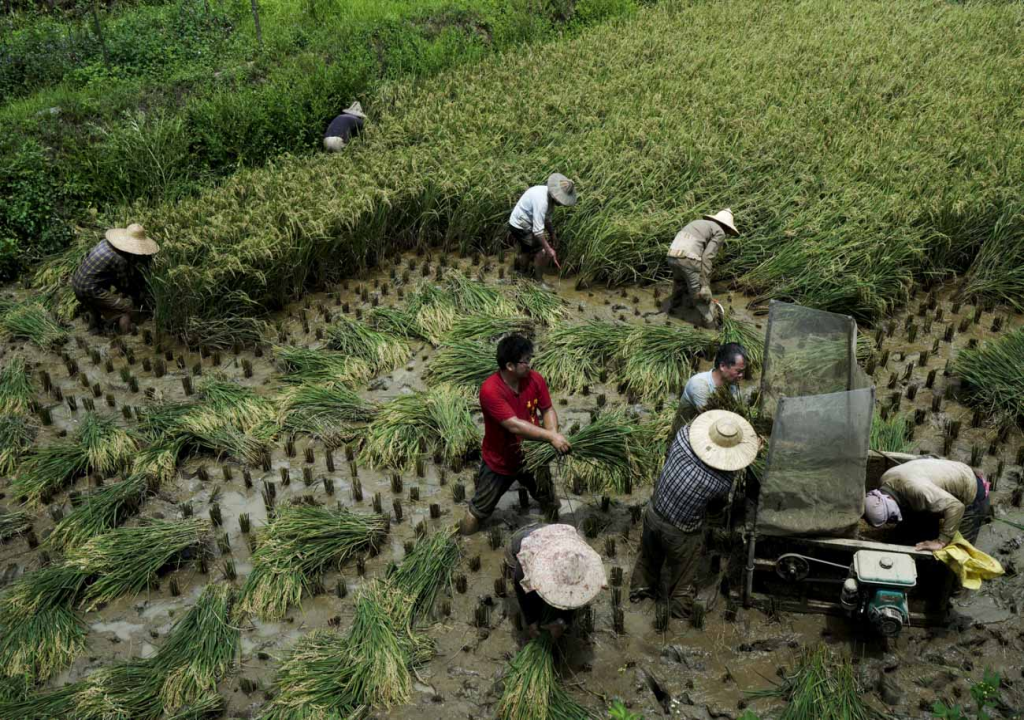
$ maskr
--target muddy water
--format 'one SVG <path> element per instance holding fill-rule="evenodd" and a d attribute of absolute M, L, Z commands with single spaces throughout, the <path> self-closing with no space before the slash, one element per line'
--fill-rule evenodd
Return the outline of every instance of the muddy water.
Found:
<path fill-rule="evenodd" d="M 771 688 L 781 667 L 792 665 L 805 647 L 823 641 L 853 653 L 872 704 L 907 717 L 928 716 L 922 708 L 938 697 L 966 701 L 969 686 L 985 666 L 997 669 L 1011 685 L 1003 692 L 1010 705 L 1022 706 L 1024 627 L 1020 620 L 1024 584 L 1012 577 L 956 599 L 959 620 L 945 630 L 909 628 L 894 642 L 868 637 L 841 619 L 785 613 L 771 617 L 754 610 L 740 610 L 734 622 L 726 621 L 720 597 L 701 631 L 675 620 L 664 633 L 654 630 L 652 604 L 626 605 L 624 634 L 613 632 L 611 590 L 595 601 L 595 632 L 567 643 L 564 680 L 578 701 L 598 711 L 617 696 L 648 717 L 736 717 L 747 704 L 761 715 L 771 714 L 774 701 L 749 698 L 744 691 Z M 143 507 L 142 517 L 180 518 L 180 504 L 189 501 L 196 516 L 207 516 L 213 503 L 219 505 L 232 552 L 211 562 L 205 575 L 190 567 L 165 576 L 147 595 L 120 600 L 87 615 L 89 648 L 54 684 L 75 680 L 116 659 L 150 656 L 208 582 L 228 582 L 226 563 L 231 561 L 239 584 L 252 567 L 247 536 L 241 532 L 238 517 L 247 513 L 255 530 L 267 521 L 259 489 L 263 480 L 276 482 L 279 505 L 306 496 L 369 511 L 373 494 L 380 491 L 386 508 L 392 499 L 389 475 L 359 464 L 364 501 L 353 502 L 349 469 L 341 450 L 335 451 L 336 471 L 327 471 L 323 445 L 299 437 L 294 458 L 286 454 L 283 442 L 274 450 L 270 471 L 251 469 L 254 488 L 246 489 L 239 464 L 198 457 L 181 464 L 177 477 Z M 514 599 L 496 597 L 494 581 L 501 573 L 501 549 L 492 549 L 487 531 L 462 542 L 464 559 L 480 555 L 481 569 L 472 573 L 464 561 L 459 571 L 468 575 L 468 592 L 451 597 L 451 616 L 438 618 L 428 631 L 437 643 L 438 655 L 417 672 L 415 704 L 375 716 L 416 719 L 490 716 L 500 693 L 500 676 L 521 642 Z M 315 628 L 348 626 L 359 586 L 402 557 L 419 521 L 435 529 L 458 521 L 465 509 L 452 501 L 451 486 L 458 481 L 472 494 L 474 467 L 445 475 L 429 463 L 424 477 L 404 476 L 403 521 L 393 523 L 389 549 L 367 561 L 365 578 L 349 566 L 325 578 L 326 593 L 306 600 L 280 623 L 249 621 L 243 626 L 240 664 L 219 688 L 228 703 L 227 717 L 253 718 L 265 702 L 278 661 L 303 634 Z M 877 349 L 891 352 L 888 365 L 875 371 L 879 399 L 888 401 L 893 391 L 886 388 L 890 373 L 897 372 L 902 412 L 927 408 L 926 421 L 916 429 L 915 448 L 928 453 L 943 451 L 942 429 L 949 419 L 960 419 L 963 427 L 948 456 L 969 461 L 972 445 L 987 449 L 997 430 L 988 419 L 971 428 L 971 413 L 951 397 L 936 414 L 930 411 L 933 396 L 957 381 L 941 370 L 970 340 L 991 337 L 992 311 L 948 344 L 942 340 L 945 324 L 973 315 L 973 306 L 953 314 L 954 289 L 938 294 L 945 319 L 910 342 L 904 330 L 904 315 L 896 316 L 897 331 Z M 76 322 L 73 340 L 64 349 L 93 383 L 102 385 L 97 411 L 119 414 L 123 405 L 145 405 L 153 400 L 184 401 L 183 370 L 172 360 L 163 379 L 142 370 L 142 359 L 155 357 L 141 334 L 124 338 L 135 357 L 134 365 L 106 338 L 91 336 Z M 579 525 L 587 515 L 599 515 L 604 529 L 592 543 L 610 568 L 622 567 L 627 585 L 641 530 L 630 522 L 629 506 L 646 502 L 647 487 L 616 499 L 605 516 L 597 496 L 575 496 L 562 489 L 561 521 Z M 612 290 L 575 288 L 569 279 L 555 287 L 575 318 L 650 323 L 681 322 L 662 313 L 670 284 Z M 359 300 L 363 287 L 383 305 L 398 303 L 395 283 L 386 270 L 310 296 L 275 315 L 293 344 L 317 346 L 318 304 L 340 314 L 342 302 L 366 312 L 372 305 Z M 218 372 L 269 397 L 279 391 L 281 383 L 269 356 L 221 350 L 221 364 L 165 337 L 156 339 L 189 369 L 200 362 L 204 373 Z M 79 399 L 78 412 L 39 393 L 38 399 L 52 407 L 53 426 L 40 429 L 38 443 L 47 443 L 76 428 L 84 414 L 81 399 L 93 394 L 68 373 L 60 356 L 24 344 L 0 345 L 0 359 L 16 351 L 49 374 L 63 393 Z M 434 351 L 428 344 L 414 342 L 409 363 L 366 387 L 364 397 L 380 402 L 425 386 L 422 377 Z M 981 464 L 992 476 L 1001 457 L 1006 463 L 994 496 L 998 515 L 1024 522 L 1024 512 L 1009 505 L 1010 475 L 1022 435 L 1015 429 L 995 455 L 984 454 Z M 613 405 L 626 403 L 612 379 L 586 396 L 565 396 L 552 389 L 563 426 L 587 421 L 600 393 Z M 997 522 L 984 529 L 979 545 L 1006 563 L 1024 567 L 1024 533 Z M 518 527 L 541 518 L 535 504 L 523 511 L 514 492 L 505 496 L 489 527 L 501 527 L 505 538 Z M 0 549 L 0 567 L 28 571 L 40 565 L 39 553 L 17 538 Z M 719 286 L 716 291 L 728 311 L 763 328 L 764 316 L 747 309 L 747 298 Z M 421 282 L 423 258 L 406 256 L 395 273 Z M 480 601 L 492 605 L 488 628 L 473 627 L 474 609 Z M 40 538 L 54 525 L 47 509 L 39 509 L 34 527 Z M 119 375 L 126 366 L 139 378 L 139 392 L 133 393 Z M 936 337 L 940 345 L 925 367 L 916 367 L 922 349 L 931 351 Z M 487 279 L 498 284 L 501 262 L 490 257 Z M 239 685 L 240 676 L 259 682 L 260 688 L 246 695 Z M 433 521 L 426 512 L 431 501 L 442 505 L 442 518 Z M 929 369 L 938 368 L 935 387 L 924 388 Z M 335 484 L 330 498 L 319 479 L 330 476 Z M 307 444 L 313 446 L 315 461 L 308 466 L 303 455 Z M 605 553 L 608 536 L 617 540 L 614 558 Z M 241 360 L 252 361 L 253 377 L 244 378 Z M 303 467 L 311 467 L 314 484 L 303 485 Z M 305 334 L 300 316 L 307 309 L 312 332 Z M 463 258 L 461 268 L 475 274 L 480 268 Z M 1007 326 L 1020 326 L 1022 317 L 1007 314 Z M 917 398 L 906 400 L 906 387 L 917 384 Z M 340 599 L 334 592 L 340 579 L 348 594 Z M 292 482 L 282 485 L 280 469 L 287 468 Z M 909 379 L 902 379 L 908 361 L 916 364 Z M 419 487 L 420 501 L 409 501 L 411 487 Z M 99 366 L 89 358 L 93 348 L 102 354 Z M 181 591 L 176 597 L 169 592 L 172 577 Z M 53 504 L 69 509 L 66 493 Z M 2 498 L 0 506 L 10 510 L 12 498 Z M 205 468 L 210 480 L 200 480 L 199 467 Z M 907 309 L 916 316 L 919 298 Z"/>

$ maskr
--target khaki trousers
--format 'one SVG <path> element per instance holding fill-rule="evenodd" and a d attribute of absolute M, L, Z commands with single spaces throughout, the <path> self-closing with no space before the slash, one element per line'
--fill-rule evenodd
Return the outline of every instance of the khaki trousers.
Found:
<path fill-rule="evenodd" d="M 634 566 L 630 582 L 630 599 L 652 597 L 659 602 L 666 602 L 673 616 L 679 618 L 690 617 L 696 592 L 694 581 L 704 549 L 704 533 L 702 528 L 692 532 L 683 532 L 660 516 L 649 502 L 645 510 L 640 552 Z"/>
<path fill-rule="evenodd" d="M 700 314 L 706 326 L 710 327 L 714 326 L 715 321 L 710 302 L 698 300 L 698 295 L 702 288 L 701 275 L 701 265 L 699 261 L 686 258 L 668 257 L 667 262 L 673 273 L 674 283 L 673 291 L 670 302 L 670 307 L 694 307 Z"/>

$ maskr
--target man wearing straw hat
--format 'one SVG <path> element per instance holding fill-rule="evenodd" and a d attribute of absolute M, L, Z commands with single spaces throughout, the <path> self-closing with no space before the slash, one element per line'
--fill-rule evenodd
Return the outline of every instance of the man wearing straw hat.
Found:
<path fill-rule="evenodd" d="M 670 310 L 683 306 L 694 307 L 701 315 L 703 327 L 716 328 L 721 321 L 722 307 L 712 301 L 710 282 L 713 261 L 724 242 L 726 235 L 738 236 L 731 210 L 726 208 L 713 215 L 704 215 L 701 219 L 691 222 L 678 232 L 668 250 L 667 262 L 672 270 L 674 278 L 673 293 L 670 300 Z"/>
<path fill-rule="evenodd" d="M 130 328 L 132 320 L 138 316 L 145 287 L 144 272 L 153 255 L 159 251 L 159 245 L 147 235 L 142 225 L 132 223 L 126 228 L 114 228 L 107 231 L 104 238 L 91 249 L 74 273 L 71 280 L 72 288 L 85 313 L 89 315 L 90 329 L 100 331 L 105 321 L 117 324 L 122 332 L 127 332 Z M 119 292 L 111 292 L 111 287 Z"/>
<path fill-rule="evenodd" d="M 532 273 L 536 280 L 543 285 L 543 271 L 551 261 L 560 268 L 554 247 L 556 243 L 551 218 L 552 209 L 556 206 L 573 206 L 578 202 L 574 182 L 561 174 L 553 173 L 548 177 L 546 185 L 533 186 L 523 193 L 513 210 L 508 221 L 509 240 L 520 248 L 516 263 L 516 269 L 523 274 Z"/>
<path fill-rule="evenodd" d="M 630 598 L 634 603 L 649 597 L 668 604 L 671 614 L 676 617 L 688 617 L 692 611 L 695 592 L 694 583 L 699 562 L 704 553 L 704 534 L 702 528 L 709 504 L 727 498 L 736 472 L 750 465 L 756 458 L 760 443 L 751 425 L 739 415 L 723 410 L 712 410 L 703 413 L 677 432 L 650 501 L 645 509 L 640 551 L 633 570 L 630 586 Z"/>
<path fill-rule="evenodd" d="M 544 630 L 557 640 L 572 622 L 575 611 L 591 602 L 607 584 L 602 559 L 578 534 L 573 526 L 562 524 L 546 525 L 531 525 L 521 529 L 514 534 L 505 552 L 506 574 L 511 577 L 526 629 L 531 638 L 535 638 Z"/>
<path fill-rule="evenodd" d="M 341 152 L 352 137 L 358 135 L 363 128 L 366 117 L 359 102 L 354 102 L 331 121 L 326 130 L 323 141 L 323 147 L 328 152 Z"/>

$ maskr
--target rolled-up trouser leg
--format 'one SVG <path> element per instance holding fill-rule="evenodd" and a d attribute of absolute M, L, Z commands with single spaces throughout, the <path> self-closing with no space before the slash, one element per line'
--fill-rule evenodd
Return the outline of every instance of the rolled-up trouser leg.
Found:
<path fill-rule="evenodd" d="M 103 321 L 117 321 L 123 316 L 130 315 L 134 308 L 132 301 L 128 297 L 106 291 L 91 295 L 76 296 L 85 311 L 93 315 L 96 321 L 97 326 L 101 326 Z"/>

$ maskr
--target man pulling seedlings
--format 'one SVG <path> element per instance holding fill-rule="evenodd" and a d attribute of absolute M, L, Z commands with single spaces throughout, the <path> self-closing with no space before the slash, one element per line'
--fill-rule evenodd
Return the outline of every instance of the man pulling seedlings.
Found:
<path fill-rule="evenodd" d="M 723 318 L 723 311 L 720 305 L 712 299 L 710 284 L 713 261 L 724 242 L 726 235 L 738 236 L 731 210 L 726 208 L 714 215 L 704 215 L 702 219 L 692 221 L 677 233 L 668 250 L 667 261 L 673 273 L 674 285 L 670 303 L 670 310 L 682 307 L 693 307 L 701 314 L 703 328 L 715 328 L 719 326 Z"/>
<path fill-rule="evenodd" d="M 90 330 L 100 332 L 106 322 L 116 324 L 122 332 L 128 332 L 132 322 L 140 316 L 146 285 L 145 273 L 152 258 L 160 249 L 158 244 L 148 236 L 142 225 L 132 223 L 126 228 L 114 228 L 107 231 L 104 238 L 91 249 L 72 276 L 71 283 L 75 295 L 89 319 Z M 117 292 L 111 292 L 112 286 Z"/>
<path fill-rule="evenodd" d="M 938 458 L 923 458 L 892 467 L 881 476 L 881 488 L 869 492 L 865 498 L 865 520 L 874 527 L 903 522 L 905 514 L 914 513 L 939 517 L 939 538 L 916 543 L 915 550 L 937 551 L 950 543 L 958 531 L 970 543 L 976 542 L 983 521 L 990 511 L 989 486 L 982 476 L 964 463 Z"/>
<path fill-rule="evenodd" d="M 479 393 L 480 405 L 483 412 L 485 429 L 482 445 L 482 459 L 476 482 L 476 489 L 467 513 L 461 523 L 461 531 L 467 535 L 475 533 L 483 522 L 492 515 L 502 495 L 517 481 L 546 509 L 555 504 L 553 489 L 549 477 L 540 481 L 523 466 L 522 438 L 548 442 L 560 453 L 568 453 L 571 445 L 558 430 L 558 416 L 552 404 L 546 383 L 542 376 L 530 368 L 534 344 L 522 335 L 511 335 L 502 339 L 497 346 L 497 362 L 499 370 L 483 382 Z"/>
<path fill-rule="evenodd" d="M 341 152 L 352 137 L 360 134 L 367 116 L 363 113 L 360 102 L 354 102 L 331 121 L 326 130 L 323 141 L 324 150 L 331 153 Z"/>
<path fill-rule="evenodd" d="M 645 509 L 640 551 L 631 576 L 630 599 L 633 603 L 649 597 L 668 603 L 671 615 L 684 618 L 691 614 L 695 592 L 694 582 L 699 563 L 704 554 L 704 533 L 702 528 L 709 504 L 727 498 L 736 472 L 750 465 L 758 455 L 759 441 L 752 426 L 740 416 L 723 410 L 712 410 L 699 415 L 690 425 L 682 427 L 676 434 L 650 501 Z"/>
<path fill-rule="evenodd" d="M 711 397 L 720 387 L 727 387 L 730 394 L 738 399 L 740 395 L 739 381 L 743 378 L 747 363 L 747 351 L 740 343 L 725 343 L 719 347 L 715 355 L 713 369 L 693 375 L 686 384 L 682 394 L 672 428 L 672 438 L 676 435 L 680 427 L 689 422 L 701 412 Z"/>
<path fill-rule="evenodd" d="M 574 183 L 563 175 L 556 173 L 549 175 L 546 185 L 533 186 L 523 193 L 508 219 L 508 230 L 511 243 L 518 246 L 519 252 L 516 262 L 516 269 L 523 274 L 532 273 L 545 289 L 551 289 L 543 281 L 544 270 L 552 260 L 560 269 L 555 248 L 556 238 L 551 221 L 551 213 L 554 206 L 574 206 L 578 200 Z"/>
<path fill-rule="evenodd" d="M 601 557 L 581 538 L 573 526 L 562 524 L 543 525 L 535 524 L 520 529 L 512 537 L 506 549 L 504 561 L 508 576 L 512 578 L 516 595 L 527 632 L 534 639 L 544 630 L 557 640 L 572 623 L 576 610 L 590 603 L 607 584 Z"/>

